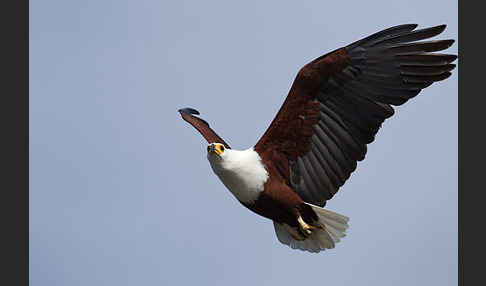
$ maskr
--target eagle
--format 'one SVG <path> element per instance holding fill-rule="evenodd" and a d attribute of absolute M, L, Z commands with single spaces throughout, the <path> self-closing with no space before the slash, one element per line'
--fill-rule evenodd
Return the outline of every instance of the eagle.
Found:
<path fill-rule="evenodd" d="M 332 248 L 345 236 L 349 218 L 324 208 L 326 202 L 332 198 L 355 170 L 358 162 L 365 158 L 367 147 L 374 139 L 383 122 L 395 114 L 392 106 L 400 106 L 435 82 L 448 78 L 455 67 L 453 63 L 458 55 L 437 53 L 448 48 L 455 42 L 451 39 L 422 41 L 443 33 L 446 24 L 417 30 L 417 24 L 402 24 L 383 30 L 312 60 L 300 69 L 281 108 L 263 135 L 254 146 L 245 150 L 235 150 L 213 131 L 197 110 L 192 108 L 183 108 L 178 110 L 183 119 L 193 126 L 208 141 L 207 158 L 213 171 L 241 204 L 255 213 L 273 221 L 277 239 L 282 243 L 294 249 L 312 252 L 318 252 Z"/>

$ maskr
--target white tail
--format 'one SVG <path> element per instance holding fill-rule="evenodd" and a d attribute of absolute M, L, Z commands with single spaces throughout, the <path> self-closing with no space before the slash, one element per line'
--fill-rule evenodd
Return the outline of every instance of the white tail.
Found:
<path fill-rule="evenodd" d="M 278 239 L 281 243 L 288 245 L 292 248 L 312 252 L 319 252 L 326 249 L 334 248 L 335 243 L 339 242 L 341 238 L 345 236 L 345 232 L 348 227 L 349 218 L 340 214 L 325 209 L 311 204 L 306 203 L 312 208 L 317 215 L 320 223 L 324 225 L 324 229 L 315 229 L 311 235 L 303 241 L 296 240 L 290 235 L 282 224 L 274 222 L 275 231 Z"/>

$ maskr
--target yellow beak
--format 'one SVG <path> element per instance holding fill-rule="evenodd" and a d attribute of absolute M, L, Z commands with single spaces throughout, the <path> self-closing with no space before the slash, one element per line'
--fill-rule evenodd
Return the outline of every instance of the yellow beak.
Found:
<path fill-rule="evenodd" d="M 221 155 L 224 151 L 224 146 L 221 144 L 217 143 L 213 143 L 207 146 L 208 153 L 213 152 L 217 154 L 217 155 Z"/>

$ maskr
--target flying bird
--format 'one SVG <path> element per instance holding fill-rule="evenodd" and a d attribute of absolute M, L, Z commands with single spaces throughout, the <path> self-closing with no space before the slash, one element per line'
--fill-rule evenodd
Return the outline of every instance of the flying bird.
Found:
<path fill-rule="evenodd" d="M 273 221 L 277 239 L 291 248 L 314 252 L 332 248 L 345 236 L 349 218 L 324 208 L 326 201 L 332 198 L 357 167 L 357 162 L 363 160 L 367 151 L 367 145 L 374 141 L 376 134 L 385 120 L 394 114 L 393 106 L 402 105 L 432 83 L 448 78 L 455 66 L 456 55 L 435 52 L 447 49 L 453 44 L 454 40 L 421 41 L 439 35 L 445 29 L 445 25 L 416 30 L 417 24 L 403 24 L 386 29 L 314 59 L 300 69 L 282 106 L 266 131 L 254 146 L 245 150 L 234 150 L 212 130 L 206 121 L 197 116 L 199 112 L 191 107 L 178 110 L 184 120 L 197 129 L 208 142 L 207 157 L 213 171 L 240 203 L 252 211 Z"/>

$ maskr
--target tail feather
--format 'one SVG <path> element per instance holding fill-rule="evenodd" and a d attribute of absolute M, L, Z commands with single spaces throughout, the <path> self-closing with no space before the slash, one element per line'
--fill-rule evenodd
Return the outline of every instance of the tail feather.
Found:
<path fill-rule="evenodd" d="M 331 227 L 341 232 L 345 232 L 347 225 L 336 222 L 325 218 L 320 218 L 321 223 L 327 224 L 329 228 L 330 227 Z"/>
<path fill-rule="evenodd" d="M 326 228 L 334 242 L 336 242 L 336 243 L 340 241 L 340 238 L 344 237 L 345 235 L 334 228 L 328 225 Z"/>
<path fill-rule="evenodd" d="M 289 246 L 294 249 L 298 249 L 311 252 L 318 252 L 335 247 L 335 243 L 339 242 L 341 238 L 345 236 L 345 232 L 348 227 L 349 218 L 345 216 L 311 204 L 308 204 L 318 216 L 318 222 L 325 227 L 322 229 L 315 229 L 311 235 L 304 240 L 296 240 L 288 233 L 283 224 L 281 224 L 274 222 L 274 226 L 277 237 L 281 243 Z"/>

